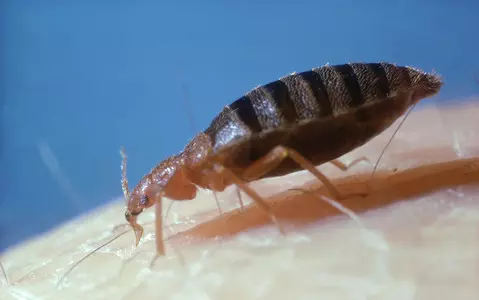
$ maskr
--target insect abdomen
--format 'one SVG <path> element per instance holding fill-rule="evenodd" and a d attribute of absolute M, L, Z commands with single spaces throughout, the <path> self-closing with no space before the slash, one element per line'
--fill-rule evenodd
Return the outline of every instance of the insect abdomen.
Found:
<path fill-rule="evenodd" d="M 324 66 L 304 72 L 289 75 L 280 79 L 254 89 L 228 106 L 227 105 L 204 132 L 211 138 L 213 149 L 219 149 L 236 140 L 282 127 L 293 125 L 301 121 L 335 116 L 346 113 L 365 104 L 386 98 L 390 94 L 402 88 L 407 88 L 411 85 L 410 68 L 397 66 L 387 63 L 352 63 L 340 65 Z"/>

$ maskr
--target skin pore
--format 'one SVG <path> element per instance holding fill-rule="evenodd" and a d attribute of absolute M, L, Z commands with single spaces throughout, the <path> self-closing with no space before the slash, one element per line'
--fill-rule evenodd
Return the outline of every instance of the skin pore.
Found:
<path fill-rule="evenodd" d="M 286 231 L 283 237 L 269 218 L 244 195 L 246 210 L 240 211 L 234 187 L 218 195 L 222 212 L 220 216 L 212 193 L 202 191 L 193 201 L 175 202 L 165 221 L 166 257 L 160 257 L 150 269 L 150 264 L 155 255 L 153 208 L 144 212 L 138 221 L 146 231 L 136 249 L 133 231 L 129 231 L 82 262 L 67 276 L 58 289 L 55 285 L 71 265 L 99 246 L 129 228 L 124 226 L 111 229 L 124 221 L 124 203 L 122 199 L 4 253 L 1 258 L 9 279 L 9 285 L 1 278 L 0 299 L 73 299 L 84 297 L 91 299 L 225 299 L 479 299 L 479 225 L 479 123 L 479 105 L 470 103 L 441 106 L 416 107 L 398 132 L 382 159 L 373 178 L 371 174 L 376 160 L 400 120 L 385 132 L 362 147 L 339 159 L 346 164 L 364 155 L 371 163 L 360 163 L 343 172 L 329 163 L 319 167 L 346 194 L 368 191 L 369 197 L 350 197 L 339 203 L 355 214 L 350 216 L 307 192 L 287 191 L 293 188 L 312 190 L 317 194 L 327 193 L 306 171 L 254 183 L 252 187 L 267 199 Z M 165 200 L 163 208 L 165 214 L 171 201 Z"/>

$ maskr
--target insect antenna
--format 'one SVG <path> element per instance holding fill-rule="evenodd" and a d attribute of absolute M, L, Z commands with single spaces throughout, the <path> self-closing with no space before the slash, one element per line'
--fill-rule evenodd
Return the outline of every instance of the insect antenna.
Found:
<path fill-rule="evenodd" d="M 120 149 L 120 154 L 122 157 L 121 169 L 122 173 L 122 179 L 121 183 L 124 196 L 126 202 L 127 202 L 130 196 L 129 188 L 128 185 L 128 181 L 126 172 L 127 162 L 127 157 L 126 152 L 123 146 Z"/>
<path fill-rule="evenodd" d="M 56 287 L 59 288 L 64 279 L 81 263 L 93 254 L 109 244 L 116 240 L 120 237 L 132 230 L 133 229 L 129 229 L 119 234 L 115 237 L 104 243 L 96 248 L 92 251 L 90 252 L 78 261 L 71 266 L 68 270 L 60 279 L 57 283 Z"/>
<path fill-rule="evenodd" d="M 6 284 L 9 285 L 10 285 L 8 275 L 7 277 L 7 273 L 2 263 L 0 261 L 0 269 L 1 269 L 3 274 L 6 281 Z"/>
<path fill-rule="evenodd" d="M 413 104 L 409 110 L 408 110 L 403 118 L 400 122 L 398 126 L 395 130 L 385 146 L 382 151 L 375 164 L 373 171 L 371 175 L 370 180 L 372 180 L 375 174 L 378 167 L 379 163 L 383 156 L 385 152 L 391 143 L 393 139 L 401 127 L 408 116 L 415 106 L 417 104 Z"/>

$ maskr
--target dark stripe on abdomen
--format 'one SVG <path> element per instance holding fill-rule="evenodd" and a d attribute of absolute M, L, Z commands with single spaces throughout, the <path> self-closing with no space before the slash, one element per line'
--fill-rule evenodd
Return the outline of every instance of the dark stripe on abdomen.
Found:
<path fill-rule="evenodd" d="M 229 107 L 233 110 L 244 124 L 253 132 L 257 132 L 257 133 L 261 132 L 262 128 L 258 120 L 258 117 L 254 109 L 249 96 L 245 95 L 232 103 Z"/>
<path fill-rule="evenodd" d="M 269 83 L 263 86 L 265 90 L 269 92 L 278 109 L 286 122 L 289 123 L 294 123 L 298 119 L 298 115 L 295 108 L 293 103 L 287 86 L 284 82 L 278 80 Z"/>
<path fill-rule="evenodd" d="M 387 78 L 386 72 L 382 65 L 379 63 L 370 63 L 366 65 L 374 72 L 376 79 L 376 91 L 377 91 L 379 95 L 377 96 L 388 96 L 390 92 L 390 87 L 389 82 Z"/>
<path fill-rule="evenodd" d="M 354 72 L 353 68 L 348 64 L 344 64 L 342 65 L 338 65 L 332 66 L 333 69 L 339 73 L 340 73 L 344 81 L 346 87 L 349 92 L 350 98 L 352 102 L 349 104 L 353 107 L 357 107 L 364 104 L 365 100 L 361 92 L 361 89 L 358 80 L 358 78 Z"/>
<path fill-rule="evenodd" d="M 316 102 L 317 102 L 320 109 L 320 116 L 327 116 L 332 115 L 332 108 L 330 100 L 325 86 L 320 76 L 317 72 L 313 71 L 306 71 L 296 75 L 300 76 L 306 82 L 308 83 L 313 93 Z"/>

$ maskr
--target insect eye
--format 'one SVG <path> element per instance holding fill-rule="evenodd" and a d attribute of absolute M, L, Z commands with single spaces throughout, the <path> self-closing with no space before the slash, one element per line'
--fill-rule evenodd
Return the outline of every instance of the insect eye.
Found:
<path fill-rule="evenodd" d="M 143 194 L 140 200 L 140 203 L 138 203 L 142 206 L 147 206 L 147 205 L 149 201 L 149 199 L 147 195 L 145 194 Z"/>

